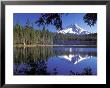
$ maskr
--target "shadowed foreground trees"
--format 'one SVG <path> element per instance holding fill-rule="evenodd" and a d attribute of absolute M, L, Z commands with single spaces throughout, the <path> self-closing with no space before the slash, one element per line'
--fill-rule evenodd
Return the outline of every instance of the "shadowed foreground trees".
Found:
<path fill-rule="evenodd" d="M 42 16 L 38 19 L 40 20 L 38 20 L 34 23 L 38 24 L 38 26 L 43 26 L 44 28 L 46 24 L 48 26 L 49 25 L 53 25 L 57 28 L 55 29 L 60 29 L 61 31 L 62 27 L 62 21 L 61 16 L 64 14 L 60 13 L 45 13 L 40 15 Z"/>
<path fill-rule="evenodd" d="M 35 23 L 39 26 L 43 26 L 44 28 L 47 24 L 48 27 L 48 25 L 52 25 L 56 27 L 57 30 L 62 30 L 63 29 L 62 24 L 62 15 L 69 15 L 66 13 L 43 13 L 43 15 L 42 13 L 40 17 Z M 87 25 L 91 26 L 95 26 L 93 25 L 96 24 L 97 18 L 97 13 L 86 13 L 84 17 L 83 18 L 84 22 L 88 24 Z M 74 20 L 74 19 L 73 18 L 73 20 Z"/>
<path fill-rule="evenodd" d="M 84 22 L 88 24 L 90 26 L 94 26 L 95 23 L 96 25 L 97 17 L 97 13 L 87 13 L 83 18 Z"/>

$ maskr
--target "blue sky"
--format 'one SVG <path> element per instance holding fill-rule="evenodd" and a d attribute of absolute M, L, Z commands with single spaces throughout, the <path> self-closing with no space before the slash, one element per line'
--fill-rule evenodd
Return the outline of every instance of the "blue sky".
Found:
<path fill-rule="evenodd" d="M 88 26 L 86 22 L 85 24 L 83 18 L 86 13 L 70 13 L 67 15 L 63 15 L 62 18 L 62 23 L 63 21 L 62 25 L 64 29 L 65 28 L 70 25 L 72 24 L 76 24 L 82 28 L 90 32 L 97 32 L 97 24 L 95 24 L 95 25 L 90 27 L 89 24 Z M 31 23 L 33 23 L 33 25 L 34 29 L 38 29 L 40 28 L 36 25 L 38 24 L 35 24 L 35 21 L 39 19 L 40 15 L 40 13 L 14 13 L 13 16 L 13 21 L 15 26 L 17 23 L 18 23 L 22 25 L 23 26 L 27 25 L 26 24 L 27 19 L 29 18 Z M 48 31 L 56 32 L 56 28 L 55 27 L 50 25 L 51 26 L 46 27 L 50 30 Z"/>

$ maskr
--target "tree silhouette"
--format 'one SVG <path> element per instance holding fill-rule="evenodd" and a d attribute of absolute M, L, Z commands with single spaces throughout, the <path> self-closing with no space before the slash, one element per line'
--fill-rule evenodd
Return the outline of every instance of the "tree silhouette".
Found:
<path fill-rule="evenodd" d="M 38 24 L 38 26 L 43 26 L 44 27 L 50 25 L 51 25 L 55 26 L 57 30 L 61 30 L 62 28 L 62 18 L 61 20 L 62 15 L 65 15 L 67 13 L 45 13 L 41 14 L 40 18 L 34 23 Z M 97 13 L 89 13 L 85 14 L 85 16 L 83 18 L 84 22 L 88 24 L 90 26 L 94 26 L 95 23 L 96 25 L 97 17 Z"/>
<path fill-rule="evenodd" d="M 94 26 L 95 23 L 96 25 L 97 17 L 97 13 L 87 13 L 83 18 L 84 22 L 88 24 L 90 26 Z"/>
<path fill-rule="evenodd" d="M 34 23 L 38 24 L 38 26 L 43 26 L 45 29 L 45 25 L 49 26 L 47 25 L 53 25 L 57 28 L 55 29 L 61 30 L 62 28 L 62 21 L 61 16 L 64 14 L 60 13 L 45 13 L 40 15 L 42 16 L 38 19 L 40 20 L 38 20 Z"/>

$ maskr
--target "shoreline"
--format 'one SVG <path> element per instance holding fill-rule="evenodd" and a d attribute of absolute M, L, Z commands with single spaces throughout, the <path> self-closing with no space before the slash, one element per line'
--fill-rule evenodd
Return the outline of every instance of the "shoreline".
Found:
<path fill-rule="evenodd" d="M 49 47 L 54 46 L 68 46 L 81 47 L 97 47 L 97 45 L 13 45 L 13 47 L 31 47 L 44 46 L 49 46 L 47 47 L 51 46 Z"/>

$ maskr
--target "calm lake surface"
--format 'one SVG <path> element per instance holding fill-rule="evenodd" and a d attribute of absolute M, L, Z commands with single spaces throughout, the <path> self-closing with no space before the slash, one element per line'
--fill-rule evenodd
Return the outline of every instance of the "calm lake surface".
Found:
<path fill-rule="evenodd" d="M 13 68 L 14 75 L 97 75 L 97 48 L 95 47 L 83 47 L 65 46 L 59 46 L 61 47 L 55 46 L 37 46 L 39 47 L 34 47 L 28 48 L 24 47 L 20 48 L 14 48 L 14 63 Z"/>

